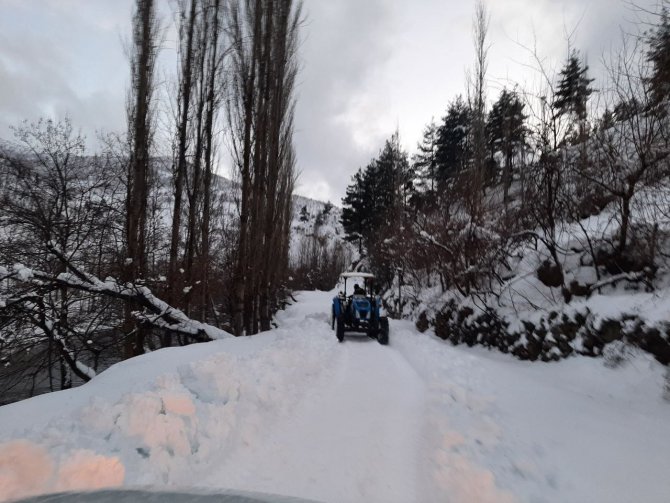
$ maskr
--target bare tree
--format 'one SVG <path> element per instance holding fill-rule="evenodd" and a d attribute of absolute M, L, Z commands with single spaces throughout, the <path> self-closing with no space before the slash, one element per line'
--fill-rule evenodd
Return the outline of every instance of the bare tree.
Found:
<path fill-rule="evenodd" d="M 487 152 L 485 131 L 486 121 L 486 75 L 488 67 L 488 57 L 489 45 L 487 37 L 490 19 L 484 0 L 478 0 L 473 21 L 473 39 L 475 51 L 475 66 L 473 74 L 469 79 L 469 95 L 472 114 L 473 144 L 473 158 L 474 168 L 472 174 L 475 192 L 483 189 L 482 185 L 487 178 L 486 167 Z"/>
<path fill-rule="evenodd" d="M 168 273 L 168 281 L 169 287 L 168 300 L 172 302 L 176 301 L 176 292 L 180 283 L 178 279 L 178 261 L 180 249 L 180 244 L 182 209 L 182 201 L 187 173 L 187 157 L 194 76 L 194 48 L 195 30 L 197 17 L 196 0 L 190 0 L 188 11 L 186 7 L 186 0 L 181 0 L 179 14 L 179 33 L 180 39 L 179 50 L 181 73 L 179 84 L 178 111 L 177 129 L 173 173 L 174 195 Z M 170 341 L 164 341 L 169 345 Z"/>
<path fill-rule="evenodd" d="M 205 321 L 209 299 L 210 242 L 212 183 L 215 153 L 214 127 L 218 109 L 221 103 L 221 92 L 222 80 L 220 76 L 224 53 L 219 47 L 221 36 L 222 24 L 220 20 L 222 13 L 221 0 L 214 0 L 211 10 L 212 24 L 212 36 L 210 52 L 210 59 L 208 65 L 206 79 L 207 92 L 204 131 L 205 144 L 204 149 L 204 166 L 202 215 L 201 228 L 201 259 L 199 307 L 201 320 Z"/>
<path fill-rule="evenodd" d="M 154 88 L 154 75 L 158 46 L 158 24 L 153 0 L 137 0 L 133 23 L 133 45 L 131 57 L 131 72 L 132 80 L 128 111 L 128 122 L 130 146 L 131 150 L 127 182 L 128 186 L 126 210 L 127 215 L 126 232 L 126 253 L 124 279 L 130 281 L 137 281 L 146 275 L 146 252 L 145 245 L 151 145 L 153 137 L 153 127 L 151 114 Z M 144 353 L 144 332 L 138 327 L 135 331 L 134 339 L 128 338 L 125 351 L 127 357 Z M 126 328 L 130 329 L 132 325 L 130 313 L 131 305 L 126 308 Z"/>
<path fill-rule="evenodd" d="M 288 266 L 288 228 L 287 219 L 290 215 L 290 201 L 293 185 L 294 154 L 292 143 L 293 119 L 293 90 L 297 68 L 295 57 L 298 42 L 297 35 L 302 7 L 290 0 L 241 0 L 232 5 L 230 30 L 233 52 L 233 63 L 231 71 L 231 108 L 228 115 L 231 129 L 234 159 L 241 179 L 240 212 L 240 229 L 234 287 L 234 329 L 236 335 L 250 334 L 269 327 L 269 308 L 270 300 Z"/>
<path fill-rule="evenodd" d="M 63 257 L 105 275 L 112 273 L 123 246 L 114 246 L 119 227 L 123 228 L 123 170 L 126 166 L 106 156 L 85 156 L 83 136 L 74 134 L 71 122 L 67 119 L 61 122 L 41 121 L 31 125 L 25 124 L 15 129 L 16 142 L 0 148 L 0 173 L 4 186 L 0 194 L 0 222 L 5 231 L 0 239 L 0 266 L 12 266 L 16 264 L 38 268 L 55 277 L 66 272 L 63 262 L 54 258 L 54 250 Z M 71 386 L 80 369 L 72 366 L 81 353 L 94 369 L 105 345 L 116 346 L 116 339 L 102 345 L 96 335 L 102 325 L 114 323 L 115 313 L 107 304 L 77 292 L 64 283 L 31 291 L 14 290 L 9 276 L 18 274 L 15 268 L 0 284 L 0 296 L 19 298 L 30 305 L 30 310 L 3 304 L 4 311 L 0 315 L 0 328 L 5 336 L 0 353 L 7 362 L 7 371 L 20 377 L 32 374 L 32 393 L 41 378 L 49 389 L 54 390 L 55 382 L 54 369 L 60 374 L 59 388 L 66 388 Z M 5 384 L 7 375 L 3 373 L 0 379 Z"/>
<path fill-rule="evenodd" d="M 592 144 L 594 155 L 594 165 L 579 169 L 579 174 L 597 187 L 614 198 L 618 202 L 620 223 L 617 247 L 618 255 L 626 251 L 630 229 L 631 213 L 631 202 L 641 189 L 661 182 L 669 173 L 667 160 L 670 153 L 670 145 L 668 135 L 668 118 L 664 110 L 654 107 L 655 95 L 650 85 L 652 68 L 646 58 L 638 39 L 625 35 L 623 42 L 623 47 L 608 65 L 611 89 L 612 108 L 621 112 L 611 125 L 598 131 Z"/>

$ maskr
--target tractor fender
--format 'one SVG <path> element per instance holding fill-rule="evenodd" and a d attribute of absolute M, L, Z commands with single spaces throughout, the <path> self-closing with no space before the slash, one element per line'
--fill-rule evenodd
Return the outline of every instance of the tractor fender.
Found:
<path fill-rule="evenodd" d="M 337 317 L 341 314 L 341 305 L 340 301 L 338 297 L 333 298 L 333 308 L 334 316 Z"/>

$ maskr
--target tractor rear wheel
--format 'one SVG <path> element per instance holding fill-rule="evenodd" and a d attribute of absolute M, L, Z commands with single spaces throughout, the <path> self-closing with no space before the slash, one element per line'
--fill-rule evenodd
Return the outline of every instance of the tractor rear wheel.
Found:
<path fill-rule="evenodd" d="M 339 342 L 342 342 L 344 339 L 344 319 L 342 315 L 341 315 L 337 317 L 336 322 L 336 336 Z"/>
<path fill-rule="evenodd" d="M 379 320 L 379 330 L 377 334 L 377 339 L 379 343 L 383 345 L 387 345 L 389 341 L 389 325 L 388 318 L 384 317 Z"/>

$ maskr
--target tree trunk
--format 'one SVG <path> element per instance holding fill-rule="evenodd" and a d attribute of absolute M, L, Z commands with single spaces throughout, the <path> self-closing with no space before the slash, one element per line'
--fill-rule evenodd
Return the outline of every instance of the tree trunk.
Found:
<path fill-rule="evenodd" d="M 181 225 L 182 200 L 187 168 L 187 158 L 189 115 L 191 103 L 191 96 L 193 88 L 193 45 L 196 16 L 196 0 L 191 0 L 190 9 L 187 21 L 187 28 L 185 54 L 182 53 L 182 72 L 180 84 L 179 109 L 180 114 L 178 124 L 176 155 L 176 163 L 173 174 L 174 194 L 173 214 L 171 232 L 168 273 L 168 303 L 175 304 L 177 298 L 178 284 L 178 262 Z M 180 35 L 182 42 L 184 34 L 180 29 Z M 182 11 L 182 24 L 186 14 Z"/>
<path fill-rule="evenodd" d="M 619 254 L 623 254 L 626 248 L 627 244 L 627 238 L 629 225 L 630 215 L 630 201 L 631 197 L 627 195 L 622 199 L 622 209 L 621 216 L 622 218 L 619 236 L 619 240 L 618 249 Z"/>
<path fill-rule="evenodd" d="M 129 123 L 132 145 L 128 173 L 126 233 L 127 257 L 124 265 L 125 281 L 135 282 L 146 274 L 146 255 L 145 244 L 150 146 L 152 134 L 151 129 L 150 109 L 153 90 L 153 74 L 156 55 L 156 34 L 154 6 L 153 0 L 137 0 L 137 10 L 134 21 L 134 51 L 132 63 L 132 89 L 133 97 L 132 108 L 129 112 Z M 127 339 L 124 351 L 126 358 L 143 353 L 144 333 L 142 327 L 137 326 L 134 339 Z M 124 327 L 127 332 L 131 331 L 134 324 L 129 315 L 132 309 L 129 305 L 125 311 Z"/>
<path fill-rule="evenodd" d="M 213 124 L 218 102 L 216 95 L 217 77 L 219 69 L 218 58 L 220 0 L 215 0 L 213 8 L 213 23 L 211 57 L 209 65 L 207 106 L 205 130 L 205 140 L 204 165 L 205 169 L 203 183 L 203 204 L 201 228 L 201 255 L 199 313 L 201 321 L 206 321 L 209 294 L 210 246 L 211 194 L 212 190 L 213 160 L 214 143 L 213 136 Z"/>
<path fill-rule="evenodd" d="M 233 329 L 236 336 L 243 335 L 245 327 L 248 326 L 246 318 L 249 311 L 244 307 L 248 305 L 246 287 L 248 275 L 249 225 L 252 184 L 251 175 L 252 129 L 255 104 L 256 61 L 260 46 L 261 16 L 261 0 L 255 0 L 252 50 L 251 54 L 246 54 L 244 46 L 244 40 L 241 40 L 242 34 L 241 20 L 237 19 L 238 25 L 236 29 L 239 40 L 234 40 L 238 53 L 239 60 L 236 70 L 242 80 L 244 87 L 242 101 L 242 118 L 244 124 L 242 138 L 242 159 L 239 167 L 242 179 L 241 194 L 240 224 L 237 263 L 234 276 Z"/>

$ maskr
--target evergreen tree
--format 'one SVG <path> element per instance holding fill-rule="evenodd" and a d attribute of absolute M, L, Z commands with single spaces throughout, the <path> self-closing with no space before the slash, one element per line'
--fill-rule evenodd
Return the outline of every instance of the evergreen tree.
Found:
<path fill-rule="evenodd" d="M 368 222 L 367 213 L 367 195 L 365 192 L 364 177 L 364 173 L 360 168 L 355 175 L 353 175 L 351 184 L 347 187 L 345 196 L 342 201 L 343 205 L 341 220 L 345 233 L 345 240 L 352 242 L 358 242 L 359 254 L 362 254 L 363 240 L 366 230 Z"/>
<path fill-rule="evenodd" d="M 432 121 L 424 128 L 422 140 L 417 146 L 417 152 L 413 157 L 413 168 L 419 181 L 419 189 L 424 192 L 434 192 L 436 188 L 437 172 L 438 126 Z"/>
<path fill-rule="evenodd" d="M 413 171 L 410 166 L 407 155 L 401 148 L 397 131 L 391 139 L 386 141 L 385 145 L 376 161 L 372 163 L 374 167 L 368 177 L 368 182 L 372 188 L 373 199 L 375 203 L 376 217 L 380 220 L 377 224 L 385 223 L 389 224 L 402 218 L 402 214 L 407 205 L 413 189 Z"/>
<path fill-rule="evenodd" d="M 660 16 L 660 23 L 652 32 L 648 42 L 649 48 L 647 55 L 647 59 L 652 65 L 652 74 L 649 80 L 649 84 L 651 88 L 653 103 L 659 103 L 670 98 L 670 16 L 666 7 L 663 7 Z"/>
<path fill-rule="evenodd" d="M 448 181 L 467 168 L 472 156 L 471 141 L 470 136 L 472 121 L 471 111 L 461 96 L 458 96 L 450 105 L 439 129 L 438 134 L 437 159 L 438 190 L 441 190 Z"/>
<path fill-rule="evenodd" d="M 498 100 L 493 106 L 489 115 L 486 128 L 488 142 L 492 155 L 496 152 L 502 152 L 504 160 L 503 175 L 503 180 L 505 191 L 505 201 L 512 179 L 513 159 L 523 144 L 525 136 L 525 128 L 524 124 L 526 117 L 523 112 L 525 107 L 516 92 L 503 89 Z"/>
<path fill-rule="evenodd" d="M 371 244 L 382 234 L 382 229 L 401 224 L 413 190 L 412 181 L 414 177 L 407 155 L 401 148 L 398 135 L 396 132 L 385 144 L 378 157 L 370 162 L 364 171 L 360 170 L 354 175 L 343 199 L 342 223 L 345 230 L 347 241 L 358 242 L 361 254 L 364 246 L 369 249 Z"/>
<path fill-rule="evenodd" d="M 598 126 L 599 131 L 605 131 L 613 127 L 615 123 L 615 114 L 610 108 L 606 108 L 603 113 L 599 121 Z"/>
<path fill-rule="evenodd" d="M 586 106 L 588 99 L 593 90 L 590 86 L 593 80 L 587 77 L 588 65 L 582 64 L 575 50 L 570 55 L 564 67 L 560 73 L 560 78 L 557 90 L 555 94 L 553 106 L 557 115 L 573 114 L 578 121 L 585 121 L 587 112 Z"/>
<path fill-rule="evenodd" d="M 630 119 L 633 116 L 637 114 L 641 111 L 641 107 L 637 99 L 634 97 L 629 100 L 623 100 L 616 104 L 613 111 L 614 120 L 618 122 Z"/>

